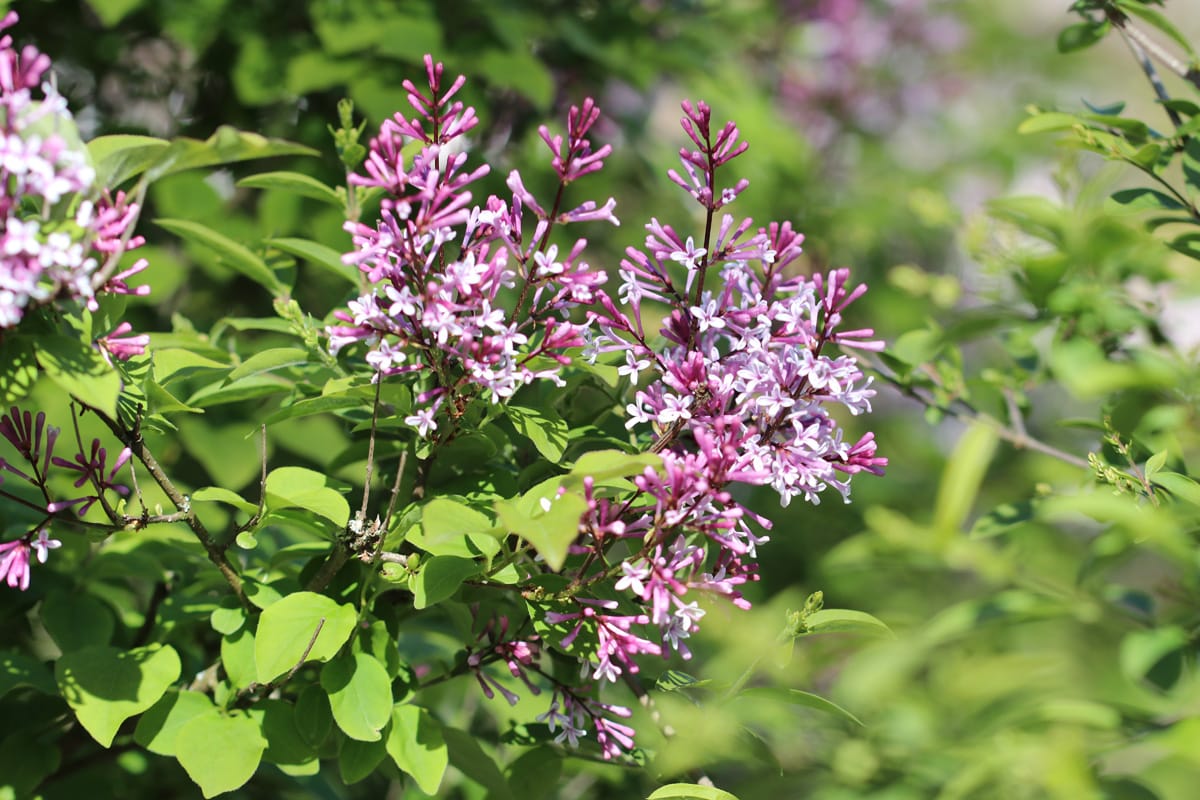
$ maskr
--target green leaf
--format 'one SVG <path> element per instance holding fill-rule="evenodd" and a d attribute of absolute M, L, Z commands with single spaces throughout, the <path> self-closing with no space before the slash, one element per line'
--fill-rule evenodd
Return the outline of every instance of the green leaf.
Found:
<path fill-rule="evenodd" d="M 328 695 L 334 721 L 348 737 L 361 741 L 377 741 L 382 738 L 380 732 L 390 719 L 392 702 L 391 680 L 384 666 L 372 656 L 362 652 L 345 654 L 329 662 L 321 669 L 320 684 Z"/>
<path fill-rule="evenodd" d="M 200 715 L 214 710 L 214 706 L 209 697 L 201 692 L 170 689 L 149 709 L 140 718 L 133 735 L 134 741 L 151 752 L 165 756 L 175 756 L 177 752 L 176 744 L 179 731 L 189 722 Z"/>
<path fill-rule="evenodd" d="M 1032 116 L 1023 121 L 1017 128 L 1017 132 L 1021 134 L 1029 134 L 1073 129 L 1076 125 L 1084 124 L 1082 120 L 1072 114 L 1061 112 L 1048 112 L 1038 111 Z"/>
<path fill-rule="evenodd" d="M 47 665 L 27 654 L 16 650 L 0 651 L 0 698 L 15 688 L 27 686 L 47 695 L 57 695 L 57 687 Z"/>
<path fill-rule="evenodd" d="M 264 424 L 269 425 L 285 420 L 346 409 L 363 407 L 368 405 L 369 401 L 357 396 L 333 395 L 305 399 L 283 407 L 271 414 L 264 420 Z"/>
<path fill-rule="evenodd" d="M 226 598 L 210 615 L 210 624 L 215 631 L 223 635 L 231 635 L 236 633 L 244 627 L 247 620 L 246 612 L 234 598 Z"/>
<path fill-rule="evenodd" d="M 678 670 L 668 669 L 660 675 L 656 681 L 655 688 L 664 691 L 676 691 L 684 689 L 702 688 L 712 683 L 709 679 L 700 680 L 691 675 Z"/>
<path fill-rule="evenodd" d="M 1200 484 L 1190 477 L 1174 472 L 1157 472 L 1152 479 L 1153 484 L 1167 490 L 1175 498 L 1189 503 L 1196 506 L 1200 506 Z"/>
<path fill-rule="evenodd" d="M 222 126 L 205 141 L 183 137 L 171 140 L 170 146 L 148 170 L 149 178 L 153 180 L 187 170 L 255 159 L 289 155 L 319 156 L 319 152 L 303 145 L 277 139 L 269 139 L 258 134 L 239 131 L 229 126 Z"/>
<path fill-rule="evenodd" d="M 810 708 L 834 715 L 860 726 L 864 725 L 855 715 L 839 705 L 816 694 L 800 690 L 778 687 L 751 687 L 740 692 L 738 696 L 755 697 L 765 697 L 777 702 L 785 702 Z"/>
<path fill-rule="evenodd" d="M 716 788 L 697 784 L 676 783 L 661 787 L 648 796 L 646 800 L 739 800 L 736 796 Z"/>
<path fill-rule="evenodd" d="M 1060 53 L 1067 53 L 1087 48 L 1101 40 L 1108 33 L 1110 26 L 1109 21 L 1105 20 L 1101 22 L 1083 22 L 1069 26 L 1060 32 L 1057 41 L 1057 46 Z"/>
<path fill-rule="evenodd" d="M 568 425 L 556 412 L 549 408 L 541 409 L 511 403 L 505 407 L 505 412 L 519 433 L 529 439 L 541 455 L 555 464 L 560 460 L 568 442 Z"/>
<path fill-rule="evenodd" d="M 305 687 L 297 699 L 294 713 L 296 729 L 303 740 L 312 747 L 320 747 L 332 731 L 333 720 L 327 693 L 316 684 Z"/>
<path fill-rule="evenodd" d="M 313 512 L 331 521 L 339 528 L 344 529 L 349 520 L 350 511 L 348 502 L 341 493 L 327 485 L 328 477 L 321 473 L 301 467 L 280 467 L 268 473 L 266 484 L 268 509 L 273 511 L 286 508 L 299 507 Z"/>
<path fill-rule="evenodd" d="M 344 740 L 338 754 L 338 765 L 340 778 L 344 784 L 351 785 L 368 777 L 387 756 L 386 744 L 381 738 L 374 741 L 366 742 L 353 739 Z"/>
<path fill-rule="evenodd" d="M 591 477 L 598 484 L 616 478 L 632 476 L 642 474 L 647 466 L 658 470 L 662 465 L 661 457 L 652 453 L 627 453 L 617 450 L 600 450 L 586 453 L 576 460 L 570 471 L 570 475 L 580 478 Z"/>
<path fill-rule="evenodd" d="M 129 14 L 144 4 L 145 0 L 88 0 L 88 3 L 105 28 L 111 28 L 117 25 Z"/>
<path fill-rule="evenodd" d="M 220 647 L 221 665 L 231 685 L 237 688 L 246 687 L 257 681 L 257 669 L 255 653 L 255 634 L 245 627 L 222 637 Z"/>
<path fill-rule="evenodd" d="M 168 141 L 148 136 L 132 135 L 112 135 L 98 137 L 88 142 L 87 149 L 95 167 L 97 184 L 109 188 L 116 188 L 127 180 L 142 173 L 158 160 L 170 145 Z"/>
<path fill-rule="evenodd" d="M 448 751 L 440 724 L 423 708 L 412 705 L 396 705 L 392 711 L 392 723 L 386 747 L 388 753 L 399 768 L 413 777 L 420 789 L 428 795 L 435 795 L 448 765 Z"/>
<path fill-rule="evenodd" d="M 42 621 L 55 643 L 64 653 L 91 646 L 103 646 L 109 643 L 115 628 L 115 622 L 108 606 L 91 595 L 59 591 L 48 595 L 41 608 Z"/>
<path fill-rule="evenodd" d="M 1155 210 L 1159 209 L 1184 210 L 1184 206 L 1174 198 L 1162 192 L 1153 189 L 1142 187 L 1115 192 L 1111 197 L 1113 201 L 1132 210 Z"/>
<path fill-rule="evenodd" d="M 944 336 L 941 332 L 925 329 L 907 331 L 895 340 L 893 346 L 888 350 L 889 354 L 906 364 L 917 365 L 932 361 L 941 351 L 944 346 Z"/>
<path fill-rule="evenodd" d="M 508 784 L 513 795 L 524 800 L 546 800 L 559 785 L 563 766 L 563 757 L 553 747 L 541 746 L 527 751 L 509 765 L 507 769 Z"/>
<path fill-rule="evenodd" d="M 505 529 L 529 542 L 545 560 L 548 566 L 555 571 L 561 569 L 566 559 L 569 547 L 579 534 L 579 521 L 587 509 L 587 501 L 580 495 L 571 491 L 558 497 L 555 492 L 545 492 L 542 484 L 527 493 L 519 502 L 510 500 L 498 501 L 495 507 L 501 523 Z M 530 509 L 529 499 L 535 500 L 534 510 Z M 544 510 L 541 506 L 543 499 L 549 508 Z"/>
<path fill-rule="evenodd" d="M 449 762 L 470 779 L 486 789 L 488 800 L 510 800 L 514 797 L 504 776 L 496 765 L 495 760 L 481 748 L 475 737 L 465 731 L 446 726 L 443 730 L 443 736 L 447 746 Z M 527 800 L 528 795 L 521 795 L 521 800 Z"/>
<path fill-rule="evenodd" d="M 1121 641 L 1119 662 L 1123 674 L 1131 681 L 1139 681 L 1146 677 L 1161 660 L 1187 645 L 1189 640 L 1187 633 L 1179 626 L 1169 626 L 1160 628 L 1134 631 L 1126 635 Z"/>
<path fill-rule="evenodd" d="M 0 341 L 0 403 L 5 409 L 27 396 L 37 381 L 39 371 L 36 361 L 36 353 L 33 339 L 8 332 Z"/>
<path fill-rule="evenodd" d="M 491 521 L 482 513 L 446 497 L 436 497 L 423 507 L 421 519 L 422 523 L 423 541 L 427 546 L 434 547 L 455 540 L 468 534 L 487 533 L 493 529 Z"/>
<path fill-rule="evenodd" d="M 284 294 L 286 289 L 265 261 L 243 245 L 204 225 L 189 220 L 177 219 L 156 219 L 155 224 L 187 241 L 200 245 L 216 253 L 223 263 L 262 286 L 276 296 Z"/>
<path fill-rule="evenodd" d="M 418 572 L 411 581 L 415 608 L 422 609 L 435 604 L 452 596 L 466 578 L 479 574 L 482 570 L 482 566 L 472 559 L 450 556 L 435 556 L 422 562 Z"/>
<path fill-rule="evenodd" d="M 76 399 L 99 410 L 110 418 L 116 418 L 118 396 L 121 390 L 121 377 L 97 350 L 73 338 L 57 334 L 38 337 L 35 344 L 37 360 L 48 377 L 63 390 Z"/>
<path fill-rule="evenodd" d="M 0 799 L 11 800 L 15 798 L 43 798 L 43 794 L 37 791 L 42 783 L 59 769 L 62 759 L 60 747 L 31 736 L 25 727 L 18 727 L 13 733 L 0 740 Z"/>
<path fill-rule="evenodd" d="M 275 189 L 325 202 L 340 210 L 345 206 L 337 192 L 323 183 L 305 174 L 288 171 L 275 171 L 252 175 L 239 180 L 236 185 L 240 187 Z"/>
<path fill-rule="evenodd" d="M 226 382 L 238 380 L 242 378 L 292 366 L 305 365 L 309 359 L 309 354 L 307 350 L 300 348 L 283 347 L 267 349 L 257 352 L 232 370 L 226 377 Z"/>
<path fill-rule="evenodd" d="M 343 262 L 341 253 L 323 244 L 299 238 L 272 238 L 265 241 L 266 245 L 322 268 L 327 272 L 343 279 L 355 287 L 359 286 L 361 272 L 356 268 Z"/>
<path fill-rule="evenodd" d="M 255 657 L 259 682 L 267 683 L 285 674 L 302 661 L 328 661 L 338 652 L 353 630 L 357 617 L 354 607 L 350 604 L 340 605 L 330 598 L 311 592 L 304 591 L 291 594 L 270 605 L 261 615 L 255 641 Z"/>
<path fill-rule="evenodd" d="M 934 527 L 948 537 L 960 529 L 970 512 L 997 444 L 997 437 L 994 431 L 982 425 L 974 425 L 963 434 L 948 461 L 941 480 L 934 509 Z"/>
<path fill-rule="evenodd" d="M 178 654 L 172 647 L 156 644 L 125 651 L 106 646 L 84 648 L 64 655 L 56 662 L 55 675 L 60 692 L 75 713 L 81 724 L 103 747 L 109 747 L 119 728 L 125 720 L 150 708 L 180 675 L 181 665 Z"/>
<path fill-rule="evenodd" d="M 205 487 L 194 491 L 190 497 L 193 502 L 219 502 L 232 506 L 252 515 L 258 511 L 258 506 L 244 499 L 233 491 L 220 487 Z"/>
<path fill-rule="evenodd" d="M 190 777 L 200 788 L 205 798 L 233 790 L 245 784 L 256 772 L 267 745 L 257 722 L 245 713 L 227 716 L 214 709 L 194 718 L 181 728 L 176 739 L 177 758 Z"/>
<path fill-rule="evenodd" d="M 807 633 L 815 634 L 834 633 L 861 633 L 891 638 L 895 637 L 888 626 L 870 614 L 856 610 L 836 609 L 823 609 L 808 616 L 805 622 Z"/>
<path fill-rule="evenodd" d="M 286 774 L 293 776 L 316 775 L 320 768 L 316 748 L 305 741 L 299 733 L 295 718 L 295 707 L 286 701 L 268 698 L 258 702 L 247 713 L 257 722 L 267 743 L 263 760 L 276 765 Z"/>

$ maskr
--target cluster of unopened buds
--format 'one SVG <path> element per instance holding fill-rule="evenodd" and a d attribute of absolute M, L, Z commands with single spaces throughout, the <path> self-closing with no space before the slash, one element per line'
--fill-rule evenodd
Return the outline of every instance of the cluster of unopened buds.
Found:
<path fill-rule="evenodd" d="M 109 494 L 125 498 L 129 493 L 129 488 L 117 482 L 117 476 L 131 458 L 130 448 L 123 448 L 109 466 L 107 451 L 99 439 L 93 439 L 86 452 L 80 439 L 77 451 L 70 461 L 53 454 L 61 433 L 60 428 L 46 424 L 46 416 L 42 411 L 35 415 L 14 406 L 0 417 L 0 436 L 10 444 L 25 464 L 21 467 L 0 456 L 0 496 L 31 511 L 37 520 L 24 536 L 0 544 L 0 580 L 6 580 L 10 587 L 28 589 L 30 581 L 30 553 L 35 552 L 39 563 L 46 563 L 49 550 L 58 548 L 62 542 L 49 538 L 49 527 L 57 515 L 72 509 L 82 518 L 97 501 L 110 509 Z M 51 479 L 55 467 L 72 475 L 75 492 L 55 500 L 57 482 Z M 6 477 L 14 476 L 29 487 L 18 493 L 5 488 Z"/>
<path fill-rule="evenodd" d="M 78 301 L 95 311 L 98 293 L 147 295 L 148 286 L 129 287 L 127 280 L 148 266 L 142 259 L 123 271 L 115 271 L 122 254 L 143 244 L 143 238 L 130 235 L 140 209 L 120 191 L 114 196 L 100 190 L 86 150 L 79 143 L 66 102 L 46 76 L 51 60 L 31 45 L 18 49 L 9 35 L 0 36 L 0 274 L 0 330 L 17 326 L 31 308 L 63 300 Z M 102 354 L 123 359 L 144 352 L 149 337 L 132 333 L 126 322 L 96 340 Z M 0 21 L 0 31 L 17 23 L 17 13 L 10 11 Z"/>
<path fill-rule="evenodd" d="M 442 87 L 443 66 L 426 57 L 428 93 L 405 81 L 415 118 L 398 115 L 382 124 L 357 184 L 385 190 L 381 219 L 373 226 L 349 223 L 355 249 L 344 257 L 373 284 L 328 329 L 330 351 L 361 345 L 376 381 L 403 375 L 415 383 L 416 409 L 404 420 L 424 439 L 449 438 L 466 402 L 480 397 L 499 404 L 536 379 L 564 385 L 560 372 L 580 354 L 590 361 L 622 354 L 618 371 L 634 389 L 625 427 L 648 434 L 644 448 L 662 457 L 662 465 L 635 476 L 635 495 L 607 496 L 585 479 L 586 509 L 566 572 L 582 583 L 604 577 L 623 600 L 595 598 L 581 592 L 547 604 L 543 620 L 566 633 L 553 645 L 579 655 L 584 679 L 601 686 L 637 674 L 639 656 L 691 655 L 685 644 L 704 617 L 696 593 L 718 596 L 748 608 L 740 587 L 756 579 L 755 554 L 770 523 L 733 500 L 732 484 L 770 485 L 785 505 L 796 496 L 816 504 L 827 487 L 849 500 L 849 478 L 862 470 L 881 475 L 885 464 L 870 433 L 848 442 L 830 408 L 838 405 L 854 416 L 869 410 L 873 391 L 852 355 L 829 353 L 832 348 L 880 349 L 871 329 L 842 330 L 842 314 L 866 287 L 850 285 L 847 269 L 806 277 L 795 273 L 803 238 L 786 223 L 759 227 L 721 211 L 748 187 L 745 179 L 719 184 L 716 173 L 747 149 L 733 122 L 714 130 L 708 105 L 684 103 L 683 129 L 695 147 L 681 149 L 682 172 L 668 173 L 703 209 L 705 237 L 701 242 L 653 219 L 642 248 L 630 247 L 620 265 L 618 302 L 600 289 L 609 276 L 585 261 L 586 239 L 562 248 L 550 241 L 551 232 L 571 222 L 602 221 L 617 225 L 612 198 L 562 211 L 567 185 L 602 166 L 610 147 L 594 149 L 587 137 L 600 112 L 590 99 L 569 111 L 565 138 L 540 128 L 560 184 L 551 204 L 535 199 L 515 170 L 506 179 L 512 196 L 475 203 L 467 187 L 489 171 L 485 165 L 469 171 L 464 135 L 478 123 L 474 110 L 452 100 L 464 78 Z M 575 745 L 590 729 L 607 759 L 633 748 L 628 709 L 591 700 L 588 689 L 554 681 L 551 708 L 542 717 L 560 741 Z M 516 695 L 483 669 L 502 656 L 512 675 L 537 692 L 526 674 L 540 650 L 527 639 L 506 640 L 503 625 L 469 663 L 487 697 Z M 647 330 L 641 310 L 649 302 L 668 309 L 660 330 Z M 617 541 L 632 552 L 605 576 L 596 573 Z M 401 149 L 415 139 L 425 146 L 408 161 Z"/>

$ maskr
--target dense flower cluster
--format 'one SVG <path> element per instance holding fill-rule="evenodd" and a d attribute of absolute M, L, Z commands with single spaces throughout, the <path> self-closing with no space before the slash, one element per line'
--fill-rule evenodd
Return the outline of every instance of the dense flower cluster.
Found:
<path fill-rule="evenodd" d="M 10 587 L 27 589 L 29 585 L 30 552 L 35 552 L 40 563 L 46 563 L 49 550 L 58 548 L 62 543 L 49 537 L 48 527 L 57 514 L 74 507 L 82 518 L 95 503 L 107 504 L 109 492 L 119 497 L 128 496 L 129 488 L 116 482 L 118 473 L 130 460 L 131 450 L 124 447 L 109 467 L 107 450 L 98 439 L 93 439 L 86 454 L 81 441 L 73 458 L 69 460 L 53 455 L 62 430 L 46 423 L 45 412 L 34 414 L 14 406 L 0 418 L 0 437 L 8 441 L 26 465 L 23 469 L 0 456 L 0 487 L 4 484 L 6 473 L 27 484 L 32 490 L 15 494 L 0 488 L 0 495 L 42 515 L 23 537 L 0 544 L 0 580 L 6 580 Z M 74 488 L 78 491 L 56 500 L 51 482 L 52 466 L 75 473 Z"/>
<path fill-rule="evenodd" d="M 526 188 L 518 171 L 509 174 L 510 202 L 491 195 L 483 205 L 470 206 L 472 195 L 467 187 L 489 172 L 488 166 L 466 169 L 465 136 L 478 122 L 473 109 L 451 100 L 465 82 L 461 76 L 443 91 L 441 66 L 427 57 L 428 96 L 407 80 L 404 84 L 417 115 L 411 120 L 399 113 L 385 122 L 371 144 L 364 175 L 351 176 L 352 183 L 386 191 L 381 218 L 374 226 L 348 222 L 356 250 L 344 258 L 365 273 L 373 288 L 336 315 L 343 324 L 328 328 L 332 353 L 360 341 L 369 347 L 366 359 L 379 377 L 410 373 L 436 377 L 406 421 L 424 437 L 433 438 L 440 415 L 460 413 L 464 400 L 482 391 L 497 403 L 538 378 L 562 384 L 559 372 L 568 359 L 563 351 L 583 345 L 583 327 L 569 320 L 570 308 L 593 302 L 596 288 L 608 278 L 581 259 L 587 240 L 579 239 L 565 252 L 548 241 L 553 226 L 597 219 L 617 224 L 611 199 L 601 207 L 591 200 L 563 213 L 559 205 L 566 184 L 600 168 L 610 147 L 593 150 L 586 136 L 600 113 L 590 102 L 570 111 L 566 141 L 541 129 L 561 182 L 559 192 L 549 212 Z M 403 145 L 416 139 L 425 147 L 406 162 Z M 507 288 L 519 292 L 515 303 L 501 295 Z"/>
<path fill-rule="evenodd" d="M 749 607 L 740 589 L 756 577 L 755 553 L 770 525 L 733 499 L 732 484 L 770 485 L 786 505 L 797 496 L 815 504 L 829 487 L 848 501 L 852 474 L 883 471 L 872 434 L 848 442 L 830 409 L 840 407 L 854 416 L 868 411 L 874 393 L 852 355 L 831 353 L 834 348 L 880 349 L 871 329 L 843 329 L 843 312 L 866 288 L 850 286 L 847 269 L 809 278 L 795 273 L 803 239 L 787 222 L 761 228 L 723 212 L 749 185 L 743 178 L 720 185 L 716 172 L 747 150 L 734 122 L 714 131 L 709 106 L 684 102 L 682 126 L 695 148 L 680 150 L 682 168 L 668 176 L 698 203 L 706 218 L 701 241 L 653 219 L 642 248 L 628 248 L 620 266 L 618 300 L 602 291 L 607 276 L 584 261 L 585 239 L 563 252 L 548 238 L 555 225 L 586 220 L 616 222 L 612 200 L 559 212 L 565 186 L 600 167 L 610 148 L 593 149 L 586 137 L 600 113 L 590 100 L 570 111 L 565 138 L 541 129 L 560 187 L 550 210 L 529 192 L 517 171 L 508 176 L 511 201 L 493 196 L 475 206 L 467 187 L 487 172 L 486 165 L 469 171 L 461 138 L 478 123 L 473 110 L 450 100 L 463 84 L 461 77 L 442 92 L 442 66 L 426 58 L 429 95 L 405 82 L 417 118 L 398 115 L 383 124 L 356 184 L 385 190 L 382 217 L 374 226 L 349 223 L 356 250 L 343 258 L 363 271 L 372 288 L 335 315 L 341 324 L 328 327 L 331 352 L 362 344 L 376 380 L 406 374 L 418 384 L 417 406 L 406 420 L 425 439 L 454 428 L 472 397 L 501 403 L 529 382 L 542 378 L 563 386 L 559 373 L 576 347 L 590 360 L 619 358 L 617 372 L 631 384 L 626 429 L 644 433 L 646 449 L 661 456 L 663 464 L 634 477 L 635 494 L 603 493 L 589 477 L 581 485 L 586 506 L 567 570 L 577 586 L 605 580 L 620 600 L 577 591 L 551 602 L 540 617 L 558 636 L 510 637 L 506 619 L 488 626 L 466 661 L 486 696 L 517 697 L 484 667 L 499 660 L 535 693 L 529 670 L 550 680 L 555 690 L 549 711 L 540 718 L 568 745 L 593 732 L 604 758 L 614 758 L 634 746 L 628 708 L 601 703 L 588 695 L 639 672 L 641 657 L 691 656 L 686 643 L 705 616 L 697 597 L 707 594 Z M 586 686 L 569 686 L 539 670 L 536 659 L 547 643 L 578 657 Z M 648 330 L 642 311 L 649 302 L 667 306 L 661 330 Z M 609 551 L 618 541 L 629 555 L 605 572 Z M 414 140 L 425 146 L 408 160 L 403 147 Z"/>
<path fill-rule="evenodd" d="M 117 260 L 124 251 L 140 246 L 142 239 L 128 235 L 139 209 L 120 192 L 115 198 L 100 194 L 86 150 L 78 143 L 71 114 L 53 82 L 42 80 L 50 66 L 50 59 L 30 45 L 18 50 L 8 34 L 0 40 L 0 226 L 0 329 L 17 325 L 30 307 L 64 297 L 79 299 L 93 307 L 97 291 L 146 294 L 148 287 L 129 288 L 125 280 L 145 267 L 144 260 L 118 275 L 112 275 Z M 108 350 L 122 359 L 145 350 L 145 337 L 126 337 L 122 349 Z M 0 22 L 1 31 L 17 22 L 17 13 L 9 12 Z"/>

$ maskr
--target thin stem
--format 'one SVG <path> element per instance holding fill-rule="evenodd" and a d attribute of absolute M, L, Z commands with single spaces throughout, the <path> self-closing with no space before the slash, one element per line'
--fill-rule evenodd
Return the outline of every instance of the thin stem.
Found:
<path fill-rule="evenodd" d="M 1165 49 L 1138 28 L 1130 23 L 1128 17 L 1115 8 L 1111 7 L 1104 12 L 1114 26 L 1143 48 L 1148 54 L 1157 60 L 1173 73 L 1200 89 L 1200 71 L 1190 67 Z"/>
<path fill-rule="evenodd" d="M 864 353 L 859 355 L 859 359 L 868 366 L 882 379 L 903 394 L 926 406 L 965 422 L 976 422 L 984 425 L 1018 449 L 1026 449 L 1038 452 L 1082 469 L 1091 470 L 1087 460 L 1066 452 L 1033 437 L 1024 432 L 1008 426 L 991 416 L 960 400 L 950 405 L 942 405 L 916 387 L 904 383 L 890 370 L 881 363 Z"/>
<path fill-rule="evenodd" d="M 1153 63 L 1146 51 L 1132 36 L 1124 25 L 1114 25 L 1138 62 L 1160 101 L 1164 104 L 1165 110 L 1174 126 L 1178 129 L 1182 124 L 1182 119 L 1176 110 L 1166 105 L 1171 99 L 1155 68 Z"/>
<path fill-rule="evenodd" d="M 146 444 L 139 430 L 130 431 L 97 409 L 91 409 L 122 443 L 130 449 L 182 515 L 179 521 L 186 523 L 203 547 L 207 556 L 224 578 L 241 604 L 248 610 L 254 610 L 246 596 L 242 581 L 225 554 L 225 550 L 215 541 L 202 522 L 192 509 L 189 499 L 183 495 L 166 474 Z"/>

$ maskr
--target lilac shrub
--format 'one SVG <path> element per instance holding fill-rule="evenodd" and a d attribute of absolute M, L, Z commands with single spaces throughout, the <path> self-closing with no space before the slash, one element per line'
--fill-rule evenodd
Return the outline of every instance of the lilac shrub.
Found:
<path fill-rule="evenodd" d="M 586 201 L 564 212 L 569 184 L 602 168 L 609 146 L 595 148 L 587 137 L 600 113 L 590 98 L 569 112 L 565 138 L 540 127 L 559 185 L 550 203 L 533 196 L 516 170 L 505 181 L 512 195 L 475 202 L 468 187 L 488 172 L 486 165 L 469 170 L 466 135 L 478 122 L 473 109 L 451 100 L 465 79 L 443 86 L 443 67 L 426 57 L 428 94 L 405 82 L 416 117 L 395 114 L 372 141 L 362 174 L 351 175 L 350 183 L 386 192 L 377 224 L 347 223 L 356 248 L 343 258 L 364 274 L 370 289 L 334 316 L 342 323 L 328 327 L 330 352 L 355 351 L 371 369 L 374 382 L 400 378 L 413 384 L 415 408 L 404 420 L 431 446 L 454 440 L 472 399 L 499 405 L 536 380 L 563 386 L 565 370 L 579 361 L 612 361 L 633 393 L 625 423 L 633 447 L 662 459 L 633 478 L 633 492 L 613 492 L 589 476 L 582 478 L 583 512 L 562 573 L 568 587 L 540 610 L 547 643 L 579 660 L 585 683 L 571 686 L 537 666 L 538 640 L 492 641 L 490 652 L 536 693 L 530 672 L 551 683 L 551 707 L 541 718 L 568 745 L 592 734 L 606 759 L 634 747 L 629 708 L 600 701 L 600 687 L 634 678 L 646 657 L 692 656 L 686 644 L 704 616 L 699 597 L 719 597 L 748 608 L 741 587 L 756 579 L 755 557 L 771 521 L 746 509 L 735 497 L 736 484 L 772 486 L 784 506 L 797 497 L 816 504 L 829 487 L 849 502 L 851 477 L 862 470 L 881 475 L 887 459 L 878 456 L 872 433 L 848 441 L 832 409 L 840 407 L 853 416 L 870 411 L 873 392 L 851 352 L 882 349 L 870 328 L 844 329 L 843 313 L 867 288 L 851 285 L 845 268 L 809 277 L 798 272 L 803 237 L 786 222 L 759 227 L 724 211 L 748 186 L 747 180 L 727 177 L 730 163 L 748 149 L 732 121 L 715 130 L 707 104 L 684 102 L 681 124 L 693 147 L 680 150 L 682 169 L 668 174 L 701 208 L 703 232 L 690 236 L 652 218 L 642 248 L 630 247 L 620 264 L 616 302 L 602 287 L 609 276 L 588 264 L 586 239 L 551 240 L 561 227 L 595 220 L 617 225 L 614 201 Z M 485 695 L 517 696 L 482 671 L 478 650 L 468 660 Z M 526 581 L 549 568 L 530 553 L 518 563 Z M 665 319 L 655 331 L 642 313 L 652 304 Z M 546 513 L 567 493 L 563 487 L 540 502 Z M 411 140 L 424 144 L 410 159 L 403 152 Z"/>

